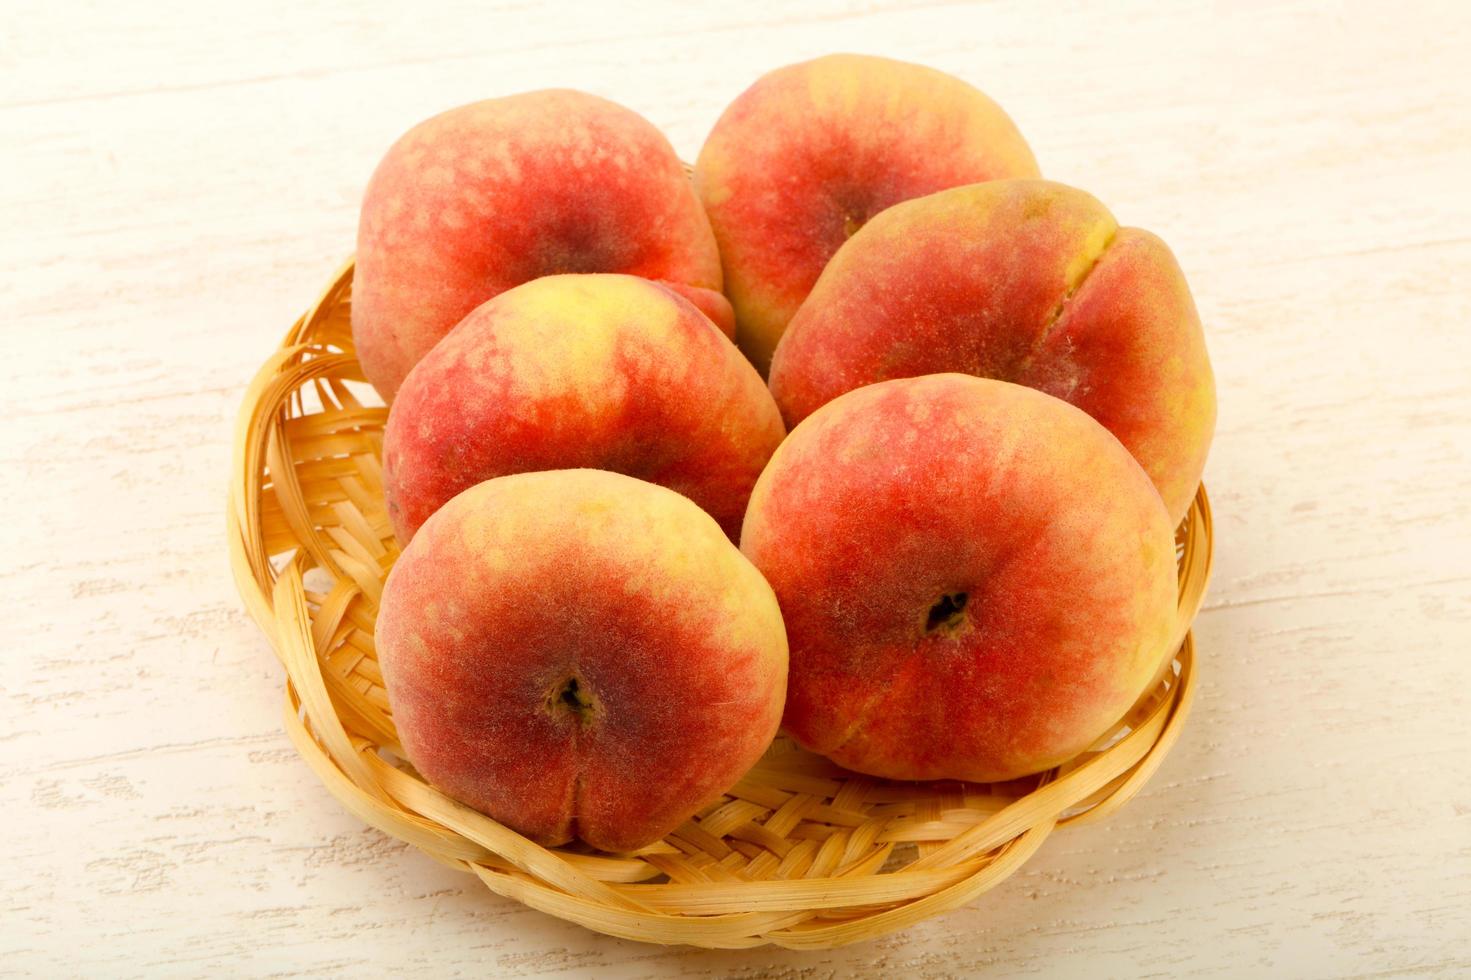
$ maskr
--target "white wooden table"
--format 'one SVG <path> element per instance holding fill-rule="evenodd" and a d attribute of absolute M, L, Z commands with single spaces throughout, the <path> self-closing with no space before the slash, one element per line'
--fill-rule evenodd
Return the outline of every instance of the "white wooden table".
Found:
<path fill-rule="evenodd" d="M 8 633 L 0 679 L 0 974 L 180 975 L 829 976 L 1471 975 L 1471 131 L 1471 13 L 1463 2 L 1348 5 L 950 4 L 877 0 L 561 9 L 511 2 L 371 9 L 361 3 L 238 5 L 19 1 L 0 16 L 0 577 Z M 1220 426 L 1207 476 L 1218 516 L 1217 576 L 1198 625 L 1204 684 L 1187 734 L 1143 795 L 1104 824 L 1058 833 L 1021 873 L 968 908 L 881 941 L 824 954 L 660 949 L 593 935 L 502 899 L 347 816 L 298 760 L 278 726 L 280 669 L 240 606 L 228 576 L 223 517 L 231 420 L 248 377 L 352 246 L 359 193 L 379 155 L 399 132 L 428 113 L 477 98 L 555 84 L 586 88 L 642 110 L 692 156 L 722 106 L 764 69 L 832 50 L 874 51 L 927 62 L 976 82 L 1012 111 L 1049 176 L 1093 190 L 1123 221 L 1160 232 L 1180 255 L 1206 322 L 1221 393 Z"/>

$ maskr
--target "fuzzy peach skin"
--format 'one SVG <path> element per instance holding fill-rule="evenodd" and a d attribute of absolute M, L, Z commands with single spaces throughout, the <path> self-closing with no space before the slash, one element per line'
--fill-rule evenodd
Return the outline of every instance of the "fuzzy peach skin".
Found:
<path fill-rule="evenodd" d="M 422 523 L 450 498 L 484 479 L 524 471 L 585 467 L 618 471 L 672 488 L 700 504 L 735 540 L 752 486 L 785 433 L 776 405 L 756 371 L 692 304 L 661 284 L 621 274 L 547 276 L 508 290 L 476 309 L 413 368 L 390 408 L 383 449 L 385 495 L 399 541 L 408 542 Z"/>
<path fill-rule="evenodd" d="M 1173 522 L 1183 518 L 1200 481 L 1216 420 L 1215 387 L 1201 325 L 1187 284 L 1172 253 L 1160 239 L 1140 229 L 1119 227 L 1104 205 L 1083 191 L 1041 180 L 1013 180 L 956 188 L 897 206 L 872 221 L 835 256 L 783 338 L 771 367 L 770 386 L 790 427 L 845 391 L 878 381 L 950 371 L 1010 381 L 1036 388 L 1075 404 L 1101 422 L 1135 455 L 1162 495 Z"/>
<path fill-rule="evenodd" d="M 778 338 L 832 255 L 864 223 L 892 204 L 950 187 L 999 178 L 1037 175 L 1035 159 L 1013 122 L 994 101 L 958 78 L 926 67 L 879 57 L 839 54 L 781 68 L 760 78 L 727 108 L 705 143 L 695 166 L 696 184 L 718 239 L 724 263 L 727 293 L 736 309 L 738 343 L 764 375 Z"/>
<path fill-rule="evenodd" d="M 784 725 L 804 745 L 858 772 L 899 779 L 1005 780 L 1051 767 L 1082 751 L 1122 716 L 1164 665 L 1176 613 L 1176 565 L 1171 523 L 1147 476 L 1115 438 L 1082 411 L 1022 385 L 943 373 L 867 386 L 828 403 L 794 431 L 774 456 L 754 492 L 743 529 L 741 548 L 773 586 L 783 611 L 792 655 Z"/>
<path fill-rule="evenodd" d="M 410 762 L 439 790 L 545 845 L 578 839 L 606 851 L 627 851 L 658 840 L 735 783 L 761 756 L 777 730 L 785 690 L 787 650 L 780 612 L 770 587 L 707 515 L 677 493 L 618 474 L 592 470 L 561 470 L 509 476 L 481 483 L 456 497 L 428 521 L 394 566 L 384 589 L 376 630 L 377 649 L 398 734 Z"/>
<path fill-rule="evenodd" d="M 389 400 L 416 361 L 476 306 L 509 288 L 544 275 L 579 272 L 622 272 L 665 281 L 691 296 L 730 333 L 734 323 L 719 292 L 722 284 L 719 257 L 709 224 L 669 142 L 656 128 L 633 111 L 576 90 L 547 90 L 488 100 L 453 109 L 417 125 L 395 143 L 375 171 L 365 193 L 359 224 L 352 315 L 353 338 L 367 379 Z"/>

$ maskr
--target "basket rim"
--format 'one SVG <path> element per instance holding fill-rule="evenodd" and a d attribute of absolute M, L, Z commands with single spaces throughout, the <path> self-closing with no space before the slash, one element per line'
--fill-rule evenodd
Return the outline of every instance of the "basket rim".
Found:
<path fill-rule="evenodd" d="M 374 701 L 371 619 L 361 628 L 396 551 L 382 517 L 374 528 L 374 438 L 387 409 L 362 404 L 348 385 L 364 380 L 353 353 L 348 318 L 354 262 L 349 258 L 257 372 L 245 393 L 235 427 L 227 515 L 231 568 L 241 599 L 286 669 L 282 724 L 296 749 L 332 794 L 360 819 L 461 871 L 473 872 L 492 891 L 602 933 L 649 942 L 728 949 L 773 944 L 794 948 L 829 948 L 879 936 L 964 904 L 1015 872 L 1057 826 L 1103 819 L 1138 793 L 1178 739 L 1193 701 L 1195 646 L 1190 628 L 1203 600 L 1213 564 L 1213 521 L 1203 484 L 1177 537 L 1180 592 L 1174 656 L 1126 719 L 1133 722 L 1121 736 L 1041 775 L 1028 793 L 990 798 L 994 787 L 946 782 L 917 795 L 913 815 L 901 812 L 907 803 L 871 804 L 866 796 L 925 786 L 820 770 L 816 776 L 761 764 L 722 801 L 664 841 L 631 855 L 604 855 L 573 847 L 545 848 L 445 796 L 383 756 L 397 748 L 390 715 Z M 833 824 L 821 843 L 793 836 L 808 825 L 788 811 L 804 808 L 827 819 L 861 821 L 855 826 Z M 906 820 L 901 833 L 933 828 L 937 836 L 917 841 L 880 840 Z M 919 855 L 900 867 L 885 867 L 907 842 Z M 331 581 L 326 593 L 307 585 L 312 575 Z M 321 446 L 336 450 L 325 466 Z M 771 786 L 746 785 L 758 775 Z M 806 861 L 799 877 L 787 871 Z"/>

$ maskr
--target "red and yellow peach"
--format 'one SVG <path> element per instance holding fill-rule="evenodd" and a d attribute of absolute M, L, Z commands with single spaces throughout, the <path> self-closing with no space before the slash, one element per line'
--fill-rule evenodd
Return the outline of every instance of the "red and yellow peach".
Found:
<path fill-rule="evenodd" d="M 689 296 L 730 334 L 734 324 L 722 295 L 720 261 L 709 223 L 668 140 L 642 116 L 606 100 L 570 90 L 546 90 L 478 102 L 442 113 L 414 127 L 393 145 L 369 181 L 361 211 L 352 310 L 352 333 L 365 376 L 389 400 L 415 363 L 472 309 L 506 289 L 548 274 L 616 271 L 663 281 Z"/>
<path fill-rule="evenodd" d="M 695 500 L 735 539 L 752 485 L 785 433 L 776 405 L 754 369 L 693 305 L 663 285 L 630 275 L 550 275 L 511 289 L 480 306 L 415 366 L 392 403 L 384 441 L 384 482 L 390 516 L 400 540 L 406 543 L 431 514 L 456 494 L 485 479 L 525 471 L 584 467 L 613 470 L 669 487 Z"/>
<path fill-rule="evenodd" d="M 434 787 L 540 843 L 553 846 L 577 839 L 610 852 L 636 849 L 664 836 L 735 783 L 760 757 L 778 728 L 784 693 L 788 653 L 780 613 L 771 589 L 715 523 L 687 499 L 671 491 L 621 475 L 591 469 L 520 474 L 484 482 L 457 496 L 429 519 L 398 560 L 384 588 L 375 638 L 395 723 L 407 758 Z"/>
<path fill-rule="evenodd" d="M 1081 410 L 1029 388 L 955 373 L 871 384 L 834 399 L 796 428 L 773 457 L 753 493 L 741 540 L 742 549 L 771 584 L 780 602 L 790 643 L 791 668 L 784 726 L 804 745 L 860 772 L 897 779 L 1003 780 L 1047 769 L 1086 749 L 1127 711 L 1166 662 L 1176 614 L 1175 552 L 1170 518 L 1144 471 L 1115 438 Z"/>
<path fill-rule="evenodd" d="M 723 112 L 695 163 L 696 184 L 720 245 L 727 291 L 737 315 L 737 341 L 763 375 L 783 330 L 837 248 L 875 215 L 893 204 L 950 187 L 999 178 L 1036 176 L 1036 161 L 1012 121 L 996 103 L 963 81 L 931 68 L 873 56 L 833 55 L 779 69 L 760 78 Z"/>
<path fill-rule="evenodd" d="M 958 372 L 1028 385 L 1067 401 L 1096 418 L 1128 448 L 1156 484 L 1173 522 L 1182 519 L 1200 481 L 1216 418 L 1214 380 L 1198 315 L 1180 268 L 1166 244 L 1147 231 L 1119 227 L 1106 208 L 1086 192 L 1042 180 L 1005 180 L 956 188 L 895 206 L 877 216 L 837 252 L 790 325 L 776 352 L 770 375 L 771 388 L 790 427 L 832 399 L 863 384 L 940 372 Z"/>

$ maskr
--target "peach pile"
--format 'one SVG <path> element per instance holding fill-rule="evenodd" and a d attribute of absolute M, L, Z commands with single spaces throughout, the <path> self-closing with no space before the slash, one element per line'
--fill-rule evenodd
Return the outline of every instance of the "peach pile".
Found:
<path fill-rule="evenodd" d="M 406 761 L 437 789 L 536 841 L 630 852 L 649 845 L 716 801 L 756 763 L 778 730 L 845 767 L 885 779 L 999 781 L 1048 770 L 1095 743 L 1160 677 L 1177 636 L 1174 531 L 1198 488 L 1215 421 L 1214 383 L 1199 318 L 1180 267 L 1160 238 L 1120 224 L 1086 192 L 1041 179 L 1029 146 L 997 103 L 954 76 L 887 59 L 840 54 L 776 70 L 758 80 L 719 117 L 689 180 L 667 139 L 635 112 L 590 95 L 556 89 L 474 103 L 418 124 L 394 144 L 368 183 L 359 229 L 351 330 L 364 375 L 390 405 L 382 452 L 387 519 L 402 549 L 383 589 L 375 640 Z"/>

